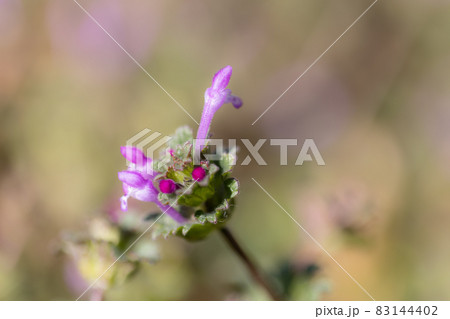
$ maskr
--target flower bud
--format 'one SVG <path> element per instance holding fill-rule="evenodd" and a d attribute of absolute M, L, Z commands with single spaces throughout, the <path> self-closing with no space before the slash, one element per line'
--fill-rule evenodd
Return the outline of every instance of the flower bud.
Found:
<path fill-rule="evenodd" d="M 177 188 L 175 182 L 169 179 L 163 179 L 165 180 L 161 180 L 159 184 L 160 191 L 163 193 L 170 194 L 175 192 Z"/>
<path fill-rule="evenodd" d="M 206 175 L 206 173 L 204 169 L 200 166 L 195 168 L 194 169 L 192 172 L 192 178 L 197 181 L 200 181 L 204 179 Z"/>

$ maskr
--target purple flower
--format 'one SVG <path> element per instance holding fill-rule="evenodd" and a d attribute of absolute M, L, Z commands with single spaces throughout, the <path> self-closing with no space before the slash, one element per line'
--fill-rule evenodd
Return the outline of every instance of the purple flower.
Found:
<path fill-rule="evenodd" d="M 119 172 L 118 175 L 119 180 L 123 182 L 124 197 L 123 195 L 120 200 L 122 210 L 127 212 L 128 206 L 128 199 L 132 197 L 138 200 L 146 202 L 153 202 L 164 212 L 178 222 L 182 223 L 186 221 L 184 217 L 172 207 L 168 205 L 163 205 L 158 199 L 158 191 L 153 184 L 153 180 L 156 174 L 153 171 L 151 167 L 152 160 L 146 157 L 144 153 L 135 147 L 126 146 L 128 147 L 121 147 L 121 153 L 130 163 L 127 170 Z"/>
<path fill-rule="evenodd" d="M 167 194 L 171 194 L 175 192 L 177 188 L 177 186 L 174 181 L 173 181 L 169 179 L 164 179 L 160 181 L 159 186 L 161 192 Z"/>
<path fill-rule="evenodd" d="M 24 16 L 24 12 L 22 4 L 20 1 L 10 0 L 0 0 L 0 35 L 2 39 L 2 44 L 9 44 L 9 41 L 14 40 L 14 44 L 23 29 Z"/>
<path fill-rule="evenodd" d="M 197 133 L 195 149 L 196 155 L 200 152 L 208 135 L 209 128 L 213 117 L 216 111 L 225 103 L 231 103 L 236 108 L 240 108 L 242 105 L 242 101 L 239 97 L 231 95 L 231 90 L 226 88 L 230 80 L 232 73 L 232 66 L 226 66 L 217 72 L 214 76 L 212 82 L 212 86 L 205 91 L 205 102 L 201 120 Z"/>
<path fill-rule="evenodd" d="M 196 167 L 192 172 L 192 178 L 197 181 L 200 181 L 204 179 L 206 175 L 206 174 L 205 170 L 201 167 Z"/>
<path fill-rule="evenodd" d="M 124 156 L 126 160 L 130 162 L 129 166 L 133 167 L 134 169 L 146 174 L 150 175 L 154 174 L 153 170 L 151 166 L 152 160 L 151 158 L 147 158 L 144 153 L 140 150 L 134 147 L 127 146 L 125 147 L 121 147 L 120 150 L 122 155 Z"/>
<path fill-rule="evenodd" d="M 119 180 L 123 182 L 123 188 L 124 194 L 121 198 L 121 208 L 124 212 L 128 209 L 128 199 L 131 197 L 144 202 L 154 202 L 162 210 L 179 223 L 183 223 L 187 221 L 176 209 L 164 204 L 158 199 L 158 195 L 165 194 L 172 194 L 179 188 L 186 186 L 186 185 L 176 183 L 172 180 L 167 178 L 160 180 L 161 172 L 155 172 L 152 168 L 152 159 L 147 157 L 142 151 L 134 147 L 129 146 L 121 148 L 121 153 L 126 158 L 129 163 L 128 169 L 118 173 Z M 215 74 L 213 78 L 211 87 L 206 90 L 205 95 L 205 102 L 201 122 L 197 134 L 197 139 L 195 143 L 194 158 L 199 155 L 205 140 L 207 139 L 210 125 L 215 112 L 225 103 L 231 103 L 236 108 L 242 107 L 242 102 L 240 98 L 232 95 L 231 90 L 227 88 L 232 72 L 232 66 L 226 66 Z M 204 168 L 198 166 L 193 169 L 192 176 L 194 183 L 203 181 L 207 175 Z M 174 149 L 167 147 L 166 152 L 174 158 Z M 186 158 L 184 164 L 191 163 L 191 159 Z M 155 188 L 155 177 L 159 182 Z"/>

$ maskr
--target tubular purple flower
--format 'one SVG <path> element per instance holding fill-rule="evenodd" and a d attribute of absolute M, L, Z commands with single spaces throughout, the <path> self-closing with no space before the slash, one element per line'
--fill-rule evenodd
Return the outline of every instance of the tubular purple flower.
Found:
<path fill-rule="evenodd" d="M 134 147 L 126 146 L 128 147 L 121 147 L 121 153 L 130 163 L 127 170 L 118 173 L 118 179 L 123 182 L 123 188 L 124 194 L 120 199 L 122 211 L 127 211 L 128 207 L 128 199 L 132 197 L 138 200 L 146 202 L 153 202 L 164 212 L 179 223 L 183 223 L 187 220 L 177 211 L 168 205 L 163 205 L 158 199 L 158 190 L 153 186 L 153 181 L 155 174 L 151 168 L 152 159 L 146 157 L 142 151 Z"/>
<path fill-rule="evenodd" d="M 213 78 L 211 87 L 205 91 L 205 101 L 201 121 L 197 133 L 195 148 L 195 154 L 199 154 L 207 139 L 210 125 L 211 125 L 212 119 L 216 111 L 225 103 L 231 103 L 236 108 L 240 108 L 242 105 L 242 100 L 238 97 L 231 94 L 231 90 L 226 88 L 230 80 L 232 73 L 232 66 L 226 66 L 216 73 Z"/>
<path fill-rule="evenodd" d="M 137 162 L 144 163 L 148 161 L 152 162 L 151 161 L 151 159 L 148 159 L 143 152 L 135 147 L 129 146 L 124 146 L 120 148 L 121 153 L 126 159 L 132 163 L 136 164 Z"/>
<path fill-rule="evenodd" d="M 129 166 L 138 171 L 142 173 L 150 175 L 154 175 L 152 167 L 152 159 L 145 156 L 143 152 L 135 147 L 130 146 L 120 147 L 121 154 L 130 162 Z"/>
<path fill-rule="evenodd" d="M 122 171 L 118 173 L 118 176 L 119 180 L 131 187 L 136 188 L 140 188 L 144 187 L 147 182 L 147 181 L 140 173 L 132 171 Z"/>
<path fill-rule="evenodd" d="M 141 186 L 137 187 L 130 185 L 125 181 L 121 180 L 121 173 L 127 172 L 126 171 L 122 172 L 119 172 L 119 178 L 123 183 L 124 196 L 122 196 L 120 200 L 121 204 L 121 209 L 126 212 L 128 208 L 128 197 L 132 197 L 138 200 L 148 202 L 154 202 L 158 201 L 157 198 L 158 192 L 154 188 L 151 180 L 143 180 L 145 181 Z"/>
<path fill-rule="evenodd" d="M 161 211 L 168 215 L 173 219 L 179 223 L 182 224 L 186 222 L 186 218 L 183 217 L 179 212 L 169 205 L 163 205 L 161 202 L 157 201 L 155 202 L 158 207 L 159 207 Z"/>

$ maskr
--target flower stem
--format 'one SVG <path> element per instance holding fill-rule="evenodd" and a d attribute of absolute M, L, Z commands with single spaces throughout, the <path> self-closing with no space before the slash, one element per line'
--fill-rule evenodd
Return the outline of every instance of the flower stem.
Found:
<path fill-rule="evenodd" d="M 243 250 L 236 240 L 234 236 L 233 236 L 228 228 L 224 227 L 220 229 L 221 233 L 229 245 L 232 249 L 241 259 L 247 267 L 253 278 L 257 282 L 265 289 L 272 299 L 276 301 L 281 300 L 280 298 L 273 288 L 267 281 L 261 273 L 258 268 L 255 264 Z"/>

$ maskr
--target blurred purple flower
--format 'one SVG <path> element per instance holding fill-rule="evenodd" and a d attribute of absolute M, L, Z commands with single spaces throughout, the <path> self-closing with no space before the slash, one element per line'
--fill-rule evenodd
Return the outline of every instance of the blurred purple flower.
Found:
<path fill-rule="evenodd" d="M 212 82 L 212 86 L 205 91 L 205 101 L 201 121 L 197 133 L 197 141 L 195 147 L 196 154 L 198 154 L 204 144 L 204 140 L 207 138 L 210 125 L 211 125 L 212 119 L 216 111 L 225 103 L 231 103 L 236 108 L 240 108 L 242 105 L 242 100 L 238 97 L 231 94 L 231 90 L 226 88 L 230 80 L 232 73 L 232 66 L 226 66 L 217 72 L 214 76 Z"/>
<path fill-rule="evenodd" d="M 151 168 L 152 160 L 146 157 L 144 153 L 137 148 L 127 146 L 129 147 L 121 147 L 121 153 L 130 163 L 127 170 L 119 172 L 118 175 L 119 180 L 123 182 L 123 186 L 124 196 L 121 197 L 121 209 L 126 212 L 128 208 L 128 200 L 130 196 L 138 200 L 146 202 L 153 202 L 164 212 L 179 223 L 182 223 L 186 221 L 184 217 L 172 207 L 168 205 L 163 205 L 158 199 L 158 191 L 153 184 L 153 181 L 155 174 Z"/>
<path fill-rule="evenodd" d="M 88 71 L 90 76 L 98 76 L 105 80 L 122 76 L 126 72 L 137 68 L 130 59 L 110 37 L 84 12 L 73 1 L 64 1 L 56 0 L 49 3 L 48 14 L 48 25 L 51 43 L 56 52 L 76 63 L 76 68 L 83 67 L 83 71 Z M 125 2 L 117 0 L 99 0 L 94 2 L 78 1 L 99 23 L 109 33 L 137 60 L 144 60 L 148 55 L 152 44 L 156 37 L 159 24 L 158 17 L 158 8 L 145 1 L 130 0 Z"/>
<path fill-rule="evenodd" d="M 14 0 L 0 0 L 0 35 L 2 39 L 2 44 L 5 43 L 8 38 L 15 38 L 19 32 L 22 28 L 23 16 L 23 11 L 22 6 L 20 1 Z"/>
<path fill-rule="evenodd" d="M 340 135 L 344 133 L 357 108 L 356 104 L 352 103 L 351 96 L 345 81 L 341 78 L 329 67 L 325 65 L 318 65 L 314 68 L 314 72 L 308 73 L 308 80 L 303 82 L 287 93 L 273 106 L 268 113 L 257 122 L 265 132 L 266 135 L 272 138 L 283 138 L 287 136 L 308 136 L 313 139 L 320 149 L 325 149 L 337 141 Z M 281 70 L 269 80 L 261 91 L 259 104 L 267 104 L 275 100 L 292 82 L 298 75 L 299 70 L 304 70 L 310 61 L 301 60 Z"/>

